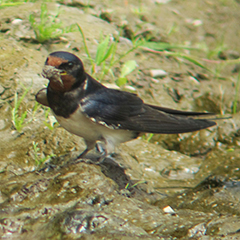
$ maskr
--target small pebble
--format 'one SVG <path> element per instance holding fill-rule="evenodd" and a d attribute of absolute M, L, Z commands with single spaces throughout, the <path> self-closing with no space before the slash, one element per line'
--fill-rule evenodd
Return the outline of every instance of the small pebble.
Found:
<path fill-rule="evenodd" d="M 151 78 L 152 82 L 157 83 L 159 83 L 159 80 L 155 79 L 156 78 Z"/>
<path fill-rule="evenodd" d="M 171 1 L 172 0 L 155 0 L 155 2 L 161 4 L 165 4 Z"/>
<path fill-rule="evenodd" d="M 161 69 L 152 69 L 151 68 L 150 73 L 151 76 L 156 78 L 157 77 L 165 77 L 167 74 L 167 72 Z"/>
<path fill-rule="evenodd" d="M 176 212 L 169 206 L 167 206 L 163 208 L 164 213 L 172 214 L 176 214 Z"/>
<path fill-rule="evenodd" d="M 131 91 L 137 91 L 135 90 L 137 89 L 132 86 L 127 85 L 123 87 L 126 88 L 124 89 Z"/>
<path fill-rule="evenodd" d="M 12 22 L 13 25 L 17 25 L 22 23 L 22 19 L 14 19 Z"/>
<path fill-rule="evenodd" d="M 197 27 L 203 24 L 202 20 L 198 19 L 194 19 L 196 20 L 193 20 L 192 24 Z"/>

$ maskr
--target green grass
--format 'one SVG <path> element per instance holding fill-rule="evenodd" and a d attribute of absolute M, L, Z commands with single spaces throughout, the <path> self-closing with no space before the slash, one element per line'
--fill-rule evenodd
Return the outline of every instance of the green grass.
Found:
<path fill-rule="evenodd" d="M 234 99 L 233 104 L 233 108 L 232 113 L 235 114 L 237 113 L 238 97 L 240 88 L 240 74 L 239 72 L 236 84 Z"/>
<path fill-rule="evenodd" d="M 21 5 L 27 2 L 35 2 L 38 0 L 28 0 L 22 1 L 18 0 L 20 1 L 16 0 L 2 0 L 2 1 L 0 0 L 0 9 L 4 8 L 5 7 L 9 7 L 14 6 Z"/>
<path fill-rule="evenodd" d="M 150 142 L 154 135 L 153 133 L 147 133 L 143 135 L 142 134 L 142 139 L 147 140 L 145 141 Z"/>
<path fill-rule="evenodd" d="M 34 105 L 26 110 L 22 110 L 25 108 L 23 101 L 26 97 L 28 93 L 31 88 L 31 86 L 27 88 L 26 87 L 22 85 L 23 91 L 21 95 L 15 91 L 13 105 L 11 112 L 12 116 L 12 122 L 14 127 L 18 132 L 22 133 L 24 127 L 28 124 L 35 120 L 36 120 L 36 115 L 38 111 L 41 106 L 38 102 L 34 101 Z M 55 118 L 53 116 L 49 116 L 49 111 L 51 110 L 44 107 L 45 120 L 44 124 L 50 129 L 52 129 L 56 126 L 57 126 Z"/>
<path fill-rule="evenodd" d="M 105 38 L 101 39 L 98 45 L 97 50 L 95 57 L 92 57 L 89 52 L 85 36 L 80 26 L 77 23 L 77 27 L 82 37 L 85 51 L 89 60 L 90 60 L 92 67 L 92 74 L 95 75 L 97 74 L 97 70 L 96 69 L 100 67 L 100 73 L 98 73 L 98 79 L 100 81 L 107 75 L 105 74 L 111 73 L 114 77 L 113 68 L 114 66 L 120 63 L 123 58 L 133 51 L 138 48 L 137 42 L 133 43 L 133 47 L 128 50 L 119 56 L 117 57 L 116 51 L 117 52 L 118 39 L 112 40 L 108 34 Z M 116 80 L 116 85 L 121 86 L 127 83 L 127 75 L 129 74 L 136 69 L 137 65 L 137 63 L 135 60 L 131 60 L 126 62 L 122 65 L 120 77 Z"/>
<path fill-rule="evenodd" d="M 141 180 L 137 182 L 131 186 L 130 185 L 129 183 L 126 184 L 125 189 L 131 189 L 135 187 L 140 184 L 145 183 L 147 182 L 145 180 Z"/>
<path fill-rule="evenodd" d="M 41 155 L 40 150 L 39 146 L 38 148 L 38 143 L 37 143 L 33 141 L 32 144 L 33 145 L 34 159 L 37 166 L 39 166 L 51 158 L 56 156 L 55 154 L 51 154 L 43 157 L 39 156 Z"/>
<path fill-rule="evenodd" d="M 14 98 L 14 107 L 12 109 L 12 122 L 15 128 L 18 132 L 21 132 L 23 127 L 30 121 L 26 122 L 27 114 L 27 110 L 26 110 L 22 112 L 20 111 L 20 107 L 22 103 L 23 100 L 30 89 L 31 87 L 27 88 L 25 88 L 23 93 L 21 97 L 19 99 L 19 96 L 17 92 L 15 93 Z"/>
<path fill-rule="evenodd" d="M 163 42 L 151 42 L 143 40 L 139 45 L 139 47 L 146 51 L 147 51 L 158 54 L 163 54 L 167 56 L 175 57 L 176 58 L 181 58 L 186 60 L 201 68 L 210 72 L 213 72 L 203 64 L 201 63 L 201 59 L 193 55 L 184 53 L 179 51 L 180 50 L 192 50 L 203 51 L 202 49 L 194 47 L 185 46 L 176 44 L 172 44 Z"/>
<path fill-rule="evenodd" d="M 67 27 L 63 27 L 62 23 L 59 19 L 60 10 L 58 9 L 56 14 L 50 14 L 48 11 L 47 6 L 44 2 L 41 5 L 41 9 L 40 16 L 38 17 L 34 15 L 36 14 L 30 14 L 29 17 L 29 21 L 34 31 L 36 41 L 40 43 L 44 43 L 50 40 L 56 39 L 58 38 L 65 33 L 73 32 L 75 27 L 75 25 L 71 25 Z"/>
<path fill-rule="evenodd" d="M 227 50 L 227 46 L 225 44 L 223 40 L 221 42 L 217 42 L 214 48 L 210 50 L 207 46 L 201 47 L 192 47 L 175 44 L 156 42 L 149 42 L 145 40 L 141 40 L 143 41 L 139 43 L 139 47 L 146 51 L 158 54 L 181 59 L 191 63 L 194 65 L 211 74 L 212 79 L 222 79 L 229 80 L 229 78 L 222 77 L 222 72 L 225 67 L 229 65 L 233 66 L 240 63 L 240 59 L 236 59 L 232 60 L 233 59 L 222 60 L 218 57 L 221 52 Z M 232 113 L 234 114 L 237 112 L 238 98 L 240 87 L 240 73 L 236 80 L 236 85 L 235 89 Z M 201 57 L 202 58 L 198 57 L 198 51 L 202 55 L 205 54 L 206 56 L 205 58 Z M 190 52 L 195 52 L 193 51 L 197 51 L 194 55 Z"/>
<path fill-rule="evenodd" d="M 59 125 L 55 117 L 51 115 L 49 115 L 51 109 L 49 108 L 44 107 L 44 114 L 45 116 L 44 125 L 50 129 L 51 130 L 52 130 Z"/>
<path fill-rule="evenodd" d="M 222 51 L 226 50 L 227 48 L 223 41 L 217 43 L 214 49 L 210 49 L 206 46 L 201 46 L 195 47 L 178 44 L 174 44 L 163 42 L 152 42 L 145 39 L 136 39 L 138 38 L 132 40 L 133 47 L 119 56 L 120 57 L 116 57 L 118 39 L 112 41 L 109 35 L 104 38 L 102 38 L 98 45 L 97 50 L 95 57 L 93 57 L 90 55 L 84 34 L 80 26 L 77 25 L 78 29 L 81 34 L 83 40 L 84 46 L 85 51 L 91 63 L 92 67 L 92 74 L 95 75 L 97 74 L 96 69 L 101 69 L 97 77 L 100 82 L 106 74 L 111 73 L 116 80 L 115 81 L 116 84 L 121 87 L 128 83 L 127 75 L 129 74 L 137 68 L 137 62 L 134 60 L 130 60 L 121 65 L 120 75 L 117 79 L 113 73 L 113 67 L 117 64 L 119 64 L 121 60 L 131 52 L 135 51 L 137 49 L 141 49 L 145 51 L 170 57 L 181 59 L 186 62 L 189 62 L 207 72 L 215 79 L 222 79 L 221 72 L 224 67 L 230 64 L 232 65 L 240 63 L 240 59 L 234 60 L 219 60 L 217 55 Z M 234 98 L 233 107 L 232 113 L 236 113 L 237 109 L 238 99 L 239 85 L 239 76 L 236 85 L 236 89 Z M 198 57 L 204 55 L 207 57 Z M 216 57 L 218 60 L 212 60 Z"/>
<path fill-rule="evenodd" d="M 136 61 L 134 60 L 130 60 L 126 62 L 122 65 L 121 72 L 119 78 L 115 81 L 118 86 L 120 87 L 126 84 L 127 84 L 128 81 L 127 76 L 128 75 L 136 69 L 137 67 L 138 66 Z"/>

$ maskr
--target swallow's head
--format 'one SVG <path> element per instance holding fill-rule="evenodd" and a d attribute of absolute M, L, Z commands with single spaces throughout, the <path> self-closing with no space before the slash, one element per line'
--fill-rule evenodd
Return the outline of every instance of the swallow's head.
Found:
<path fill-rule="evenodd" d="M 81 61 L 78 57 L 73 54 L 66 52 L 62 51 L 58 51 L 50 54 L 46 60 L 45 65 L 43 69 L 42 75 L 50 81 L 49 85 L 52 89 L 65 92 L 77 87 L 82 83 L 83 83 L 86 77 L 85 74 L 83 65 Z"/>

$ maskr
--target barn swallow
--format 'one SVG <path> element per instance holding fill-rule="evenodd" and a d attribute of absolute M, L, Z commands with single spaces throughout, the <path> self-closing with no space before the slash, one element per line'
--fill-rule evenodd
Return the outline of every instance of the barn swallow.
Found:
<path fill-rule="evenodd" d="M 214 115 L 211 113 L 181 111 L 147 104 L 135 94 L 105 87 L 84 71 L 84 67 L 82 61 L 76 56 L 70 53 L 62 51 L 52 52 L 47 58 L 43 70 L 42 75 L 49 80 L 48 87 L 39 91 L 36 95 L 36 101 L 46 106 L 50 107 L 55 117 L 62 127 L 74 134 L 84 138 L 87 147 L 77 158 L 83 158 L 95 146 L 98 141 L 104 142 L 105 146 L 104 150 L 98 162 L 103 161 L 105 157 L 113 153 L 115 147 L 121 143 L 134 139 L 141 133 L 173 134 L 191 132 L 207 128 L 216 125 L 214 121 L 207 119 L 202 119 L 207 115 Z"/>

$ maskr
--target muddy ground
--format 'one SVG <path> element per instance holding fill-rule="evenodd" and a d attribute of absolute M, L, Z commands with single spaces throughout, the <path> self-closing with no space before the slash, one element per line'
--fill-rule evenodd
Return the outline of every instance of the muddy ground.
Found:
<path fill-rule="evenodd" d="M 91 73 L 91 62 L 87 56 L 81 35 L 77 30 L 43 43 L 38 42 L 29 21 L 29 15 L 33 14 L 39 20 L 41 1 L 0 8 L 0 151 L 0 235 L 2 239 L 203 239 L 240 239 L 239 177 L 240 143 L 239 125 L 240 107 L 238 97 L 239 61 L 240 52 L 239 39 L 240 6 L 238 1 L 229 0 L 167 1 L 154 0 L 142 1 L 126 1 L 70 0 L 46 2 L 49 16 L 53 16 L 59 11 L 57 21 L 65 27 L 78 23 L 83 30 L 91 56 L 95 56 L 99 40 L 108 35 L 118 40 L 116 58 L 133 47 L 133 39 L 145 39 L 152 42 L 162 42 L 177 46 L 163 51 L 150 51 L 145 48 L 137 48 L 112 67 L 112 73 L 107 74 L 102 81 L 103 85 L 116 86 L 115 80 L 119 77 L 122 65 L 128 60 L 135 60 L 138 65 L 137 69 L 127 76 L 129 82 L 121 88 L 137 93 L 145 102 L 166 107 L 192 111 L 209 111 L 225 117 L 232 115 L 231 119 L 217 120 L 218 125 L 209 129 L 193 133 L 174 135 L 146 135 L 120 146 L 112 158 L 108 158 L 100 165 L 73 160 L 85 147 L 82 139 L 67 132 L 59 126 L 48 127 L 53 120 L 47 109 L 35 103 L 35 95 L 48 81 L 40 76 L 42 67 L 47 56 L 50 52 L 61 50 L 72 52 L 83 60 L 86 71 Z M 27 87 L 29 90 L 17 109 L 18 120 L 26 111 L 26 118 L 21 129 L 17 131 L 13 123 L 13 111 L 17 92 L 19 100 L 26 91 Z M 161 77 L 151 76 L 153 68 L 166 71 Z M 101 68 L 97 67 L 94 75 L 97 79 L 101 74 Z M 94 160 L 98 154 L 92 151 L 87 158 Z"/>

